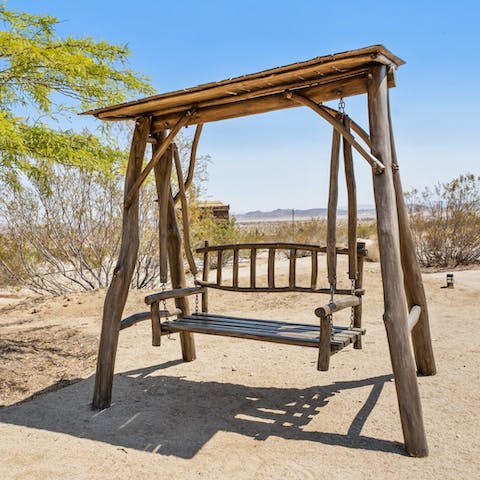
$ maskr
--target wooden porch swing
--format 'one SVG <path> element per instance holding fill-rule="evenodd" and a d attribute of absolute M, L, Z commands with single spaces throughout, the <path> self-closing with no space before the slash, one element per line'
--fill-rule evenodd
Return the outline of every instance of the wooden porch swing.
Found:
<path fill-rule="evenodd" d="M 93 403 L 95 409 L 110 407 L 114 367 L 119 331 L 143 320 L 152 320 L 152 345 L 161 345 L 161 335 L 180 332 L 183 360 L 192 361 L 196 357 L 193 333 L 220 335 L 318 348 L 318 370 L 328 370 L 331 355 L 351 344 L 357 349 L 362 348 L 363 260 L 366 252 L 364 243 L 357 243 L 357 219 L 356 188 L 352 155 L 353 148 L 370 164 L 373 176 L 385 308 L 384 321 L 387 332 L 406 449 L 412 456 L 426 456 L 428 452 L 415 369 L 423 375 L 434 375 L 436 371 L 431 343 L 426 299 L 420 272 L 416 259 L 398 170 L 389 109 L 388 88 L 394 86 L 394 73 L 403 61 L 381 46 L 372 46 L 205 85 L 88 112 L 103 120 L 136 120 L 126 177 L 122 240 L 118 263 L 105 300 Z M 203 257 L 202 279 L 197 278 L 198 273 L 189 240 L 188 208 L 186 193 L 193 179 L 197 146 L 204 123 L 302 105 L 309 107 L 333 126 L 330 173 L 326 246 L 292 243 L 252 243 L 221 245 L 205 245 L 197 250 Z M 218 289 L 236 292 L 301 292 L 329 295 L 329 301 L 313 311 L 320 320 L 315 325 L 234 317 L 208 311 L 208 289 Z M 151 312 L 143 312 L 121 320 L 137 256 L 139 227 L 138 217 L 139 189 L 152 170 L 155 176 L 159 210 L 160 280 L 164 287 L 161 292 L 145 297 Z M 338 248 L 336 244 L 336 219 L 340 154 L 342 144 L 348 199 L 348 248 Z M 370 135 L 344 113 L 344 97 L 368 93 Z M 177 148 L 174 140 L 181 127 L 197 124 L 187 177 L 184 181 Z M 298 252 L 307 252 L 311 259 L 310 286 L 297 285 L 296 266 Z M 183 248 L 196 283 L 194 287 L 186 288 L 181 239 L 175 212 L 176 203 L 181 204 L 183 231 Z M 289 255 L 288 285 L 278 286 L 275 275 L 275 260 L 281 250 Z M 351 289 L 337 288 L 337 255 L 348 255 L 348 275 Z M 257 271 L 257 256 L 260 251 L 268 252 L 267 286 L 260 286 Z M 329 287 L 318 287 L 318 253 L 326 253 Z M 234 256 L 231 283 L 224 282 L 222 265 L 225 252 Z M 334 312 L 351 308 L 350 326 L 333 326 Z M 239 258 L 248 257 L 250 278 L 247 286 L 239 281 Z M 143 162 L 147 142 L 152 143 L 152 159 L 143 168 Z M 172 194 L 171 175 L 173 167 L 176 172 L 179 188 L 177 194 Z M 322 102 L 336 99 L 340 101 L 338 111 L 324 106 Z M 217 269 L 215 279 L 209 274 L 211 257 L 216 256 Z M 188 298 L 192 295 L 197 296 L 195 312 L 191 312 Z M 167 311 L 166 299 L 175 299 L 175 311 Z M 169 266 L 172 290 L 165 290 Z M 360 137 L 365 147 L 356 140 L 351 131 Z M 202 299 L 198 309 L 198 294 Z"/>

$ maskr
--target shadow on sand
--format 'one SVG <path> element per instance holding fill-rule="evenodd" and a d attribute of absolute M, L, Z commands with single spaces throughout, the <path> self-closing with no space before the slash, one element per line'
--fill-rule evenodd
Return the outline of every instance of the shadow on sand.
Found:
<path fill-rule="evenodd" d="M 31 400 L 0 409 L 0 422 L 46 430 L 109 443 L 114 445 L 190 459 L 219 431 L 233 432 L 260 440 L 275 436 L 286 439 L 308 441 L 351 448 L 387 452 L 404 455 L 400 444 L 361 435 L 361 431 L 385 384 L 393 379 L 387 375 L 361 380 L 342 382 L 302 389 L 290 388 L 263 388 L 227 383 L 193 381 L 178 377 L 161 375 L 159 371 L 180 362 L 172 361 L 163 364 L 117 374 L 114 383 L 114 402 L 110 408 L 99 412 L 92 411 L 90 407 L 93 377 L 45 395 L 34 394 Z M 368 398 L 355 417 L 346 434 L 311 431 L 304 429 L 334 395 L 343 391 L 368 386 L 372 387 Z"/>

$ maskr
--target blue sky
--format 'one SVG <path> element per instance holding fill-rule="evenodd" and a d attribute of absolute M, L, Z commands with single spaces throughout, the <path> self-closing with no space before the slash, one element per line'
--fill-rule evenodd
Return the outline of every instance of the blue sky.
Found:
<path fill-rule="evenodd" d="M 86 0 L 8 0 L 6 6 L 35 13 L 48 13 L 62 20 L 59 31 L 62 35 L 87 36 L 116 43 L 127 43 L 132 52 L 130 67 L 149 76 L 158 93 L 248 73 L 323 55 L 380 43 L 408 62 L 397 72 L 397 88 L 391 90 L 393 120 L 404 188 L 422 188 L 467 172 L 480 174 L 480 158 L 477 142 L 479 100 L 480 46 L 480 3 L 473 1 L 341 1 L 222 1 Z M 230 204 L 234 212 L 280 208 L 312 208 L 326 205 L 331 128 L 305 107 L 205 125 L 198 153 L 208 153 L 213 158 L 209 170 L 208 196 Z M 370 169 L 363 159 L 356 157 L 355 164 L 360 204 L 373 204 Z M 365 95 L 346 99 L 346 111 L 359 123 L 368 127 Z M 345 205 L 345 189 L 340 194 L 339 204 Z"/>

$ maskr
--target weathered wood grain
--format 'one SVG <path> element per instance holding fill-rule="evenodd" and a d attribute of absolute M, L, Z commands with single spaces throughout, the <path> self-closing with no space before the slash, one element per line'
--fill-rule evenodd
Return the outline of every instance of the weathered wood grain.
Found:
<path fill-rule="evenodd" d="M 140 187 L 146 179 L 149 174 L 158 163 L 169 147 L 182 127 L 185 126 L 192 113 L 190 110 L 181 115 L 181 116 L 171 129 L 167 137 L 163 136 L 161 138 L 153 136 L 157 140 L 156 145 L 155 152 L 150 161 L 145 167 L 141 173 L 136 179 L 134 184 L 130 188 L 127 194 L 124 202 L 125 206 L 129 206 L 134 197 L 138 192 Z"/>
<path fill-rule="evenodd" d="M 183 237 L 184 250 L 188 263 L 191 272 L 194 277 L 197 275 L 198 271 L 193 255 L 190 240 L 190 228 L 188 203 L 185 189 L 182 169 L 178 149 L 175 143 L 173 145 L 173 151 L 175 166 L 179 188 L 179 193 L 181 205 L 182 225 L 183 229 L 182 233 Z"/>
<path fill-rule="evenodd" d="M 92 407 L 99 410 L 110 407 L 114 367 L 121 320 L 137 258 L 139 243 L 139 231 L 138 218 L 139 212 L 138 191 L 132 198 L 130 203 L 124 207 L 123 215 L 121 245 L 117 264 L 114 271 L 113 277 L 107 292 L 104 304 L 101 335 L 98 354 Z M 138 120 L 135 125 L 126 173 L 124 191 L 126 196 L 140 175 L 151 123 L 151 118 L 147 117 Z"/>
<path fill-rule="evenodd" d="M 361 156 L 365 158 L 372 167 L 375 173 L 380 173 L 384 171 L 385 166 L 377 157 L 366 150 L 356 140 L 351 133 L 346 130 L 342 122 L 323 109 L 323 107 L 307 96 L 301 95 L 297 93 L 289 92 L 285 95 L 293 100 L 311 108 L 313 110 L 332 125 L 336 131 L 340 133 L 343 137 Z"/>
<path fill-rule="evenodd" d="M 363 284 L 364 261 L 365 259 L 365 242 L 357 242 L 357 272 L 358 274 L 354 285 L 356 291 L 362 290 Z M 360 298 L 360 303 L 354 307 L 354 313 L 353 326 L 356 328 L 362 328 L 362 304 L 363 300 L 361 295 L 356 294 Z M 354 344 L 354 349 L 362 349 L 362 337 L 359 337 Z"/>
<path fill-rule="evenodd" d="M 168 203 L 168 233 L 167 242 L 170 272 L 171 285 L 173 289 L 186 288 L 186 282 L 183 262 L 182 247 L 181 249 L 182 241 L 177 221 L 173 197 L 171 191 Z M 194 339 L 191 333 L 185 332 L 180 335 L 182 352 L 182 356 L 185 361 L 193 361 L 196 357 Z M 175 298 L 175 306 L 182 311 L 183 316 L 190 314 L 190 308 L 189 303 L 186 297 Z M 159 140 L 156 145 L 152 145 L 152 159 L 157 153 L 157 149 L 165 135 L 163 131 L 154 135 Z M 159 188 L 159 179 L 158 164 L 154 168 L 157 192 Z"/>
<path fill-rule="evenodd" d="M 327 215 L 327 268 L 328 280 L 331 286 L 335 286 L 337 282 L 337 262 L 336 231 L 337 208 L 338 200 L 338 180 L 339 164 L 340 144 L 341 140 L 340 133 L 334 129 L 332 139 L 330 167 L 329 187 L 329 191 Z"/>
<path fill-rule="evenodd" d="M 355 296 L 349 296 L 351 297 L 341 298 L 322 306 L 315 309 L 315 315 L 319 317 L 325 317 L 331 315 L 336 312 L 342 310 L 346 308 L 353 307 L 359 305 L 360 301 L 359 297 Z"/>
<path fill-rule="evenodd" d="M 411 309 L 408 316 L 408 323 L 409 331 L 411 332 L 419 320 L 421 313 L 421 307 L 417 305 L 413 305 Z"/>
<path fill-rule="evenodd" d="M 151 314 L 152 336 L 152 346 L 161 346 L 161 325 L 160 320 L 159 303 L 154 301 L 151 305 Z"/>
<path fill-rule="evenodd" d="M 171 176 L 173 149 L 169 146 L 155 171 L 157 186 L 158 205 L 159 217 L 159 258 L 160 282 L 165 284 L 168 280 L 168 247 L 167 243 L 168 231 L 168 205 L 171 192 Z M 158 148 L 156 144 L 154 149 Z"/>
<path fill-rule="evenodd" d="M 344 168 L 346 180 L 348 204 L 348 228 L 349 270 L 349 279 L 354 280 L 356 279 L 358 274 L 357 269 L 357 201 L 355 175 L 353 162 L 352 147 L 348 142 L 343 141 Z M 343 119 L 343 123 L 347 131 L 350 131 L 351 122 L 348 116 L 344 114 Z"/>
<path fill-rule="evenodd" d="M 157 302 L 168 299 L 177 299 L 184 298 L 189 296 L 198 294 L 204 292 L 205 288 L 201 286 L 192 287 L 178 288 L 171 290 L 167 290 L 146 296 L 145 299 L 145 303 L 150 306 L 152 303 Z"/>
<path fill-rule="evenodd" d="M 191 148 L 189 165 L 188 170 L 187 177 L 184 184 L 184 190 L 188 191 L 193 181 L 196 161 L 196 155 L 199 141 L 203 127 L 203 124 L 198 124 L 196 127 L 194 136 Z M 176 204 L 180 198 L 180 192 L 177 192 L 174 198 L 174 203 Z"/>
<path fill-rule="evenodd" d="M 320 332 L 319 347 L 317 365 L 317 369 L 320 371 L 328 371 L 331 353 L 331 339 L 332 335 L 331 320 L 331 315 L 327 316 L 322 316 L 320 319 Z"/>
<path fill-rule="evenodd" d="M 384 320 L 388 339 L 402 426 L 405 442 L 405 449 L 411 456 L 428 456 L 428 451 L 419 392 L 417 382 L 415 365 L 410 345 L 400 251 L 399 229 L 397 216 L 395 192 L 393 184 L 387 98 L 387 72 L 384 66 L 376 66 L 371 69 L 368 92 L 370 135 L 373 154 L 380 159 L 386 168 L 383 173 L 373 175 L 375 202 L 376 206 L 378 238 L 385 307 Z"/>
<path fill-rule="evenodd" d="M 389 135 L 392 154 L 393 178 L 396 198 L 400 237 L 400 245 L 405 291 L 409 308 L 419 304 L 421 311 L 419 320 L 411 334 L 417 370 L 421 375 L 436 375 L 436 366 L 432 344 L 429 322 L 428 306 L 420 268 L 417 260 L 414 240 L 411 232 L 408 212 L 405 202 L 400 176 L 391 120 L 390 109 L 388 107 L 389 119 Z"/>

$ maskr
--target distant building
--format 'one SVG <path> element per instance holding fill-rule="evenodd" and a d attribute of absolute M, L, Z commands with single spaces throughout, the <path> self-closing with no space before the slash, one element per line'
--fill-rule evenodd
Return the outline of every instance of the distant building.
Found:
<path fill-rule="evenodd" d="M 229 214 L 229 210 L 230 206 L 226 205 L 219 201 L 204 201 L 202 202 L 198 202 L 197 206 L 200 210 L 202 216 L 209 215 L 213 216 L 216 219 L 229 221 L 230 218 Z"/>

